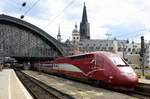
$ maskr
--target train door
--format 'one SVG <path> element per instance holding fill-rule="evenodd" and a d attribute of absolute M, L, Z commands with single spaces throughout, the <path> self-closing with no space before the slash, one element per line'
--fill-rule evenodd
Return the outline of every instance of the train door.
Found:
<path fill-rule="evenodd" d="M 95 63 L 94 68 L 99 69 L 104 69 L 103 62 L 103 57 L 102 57 L 98 55 L 96 55 L 95 58 Z"/>
<path fill-rule="evenodd" d="M 94 65 L 91 69 L 91 70 L 93 73 L 92 77 L 97 80 L 103 80 L 104 78 L 104 67 L 103 62 L 104 64 L 103 60 L 103 56 L 102 58 L 101 56 L 97 54 L 96 56 L 95 54 L 95 58 L 93 62 L 94 62 Z"/>

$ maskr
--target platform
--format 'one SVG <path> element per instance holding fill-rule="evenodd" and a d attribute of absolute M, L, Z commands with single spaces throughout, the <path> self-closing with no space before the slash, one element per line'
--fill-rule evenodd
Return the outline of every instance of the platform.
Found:
<path fill-rule="evenodd" d="M 150 84 L 150 80 L 143 78 L 139 78 L 139 83 L 141 83 Z"/>
<path fill-rule="evenodd" d="M 17 77 L 13 69 L 2 69 L 4 70 L 0 71 L 0 99 L 33 99 L 32 97 L 24 87 Z"/>

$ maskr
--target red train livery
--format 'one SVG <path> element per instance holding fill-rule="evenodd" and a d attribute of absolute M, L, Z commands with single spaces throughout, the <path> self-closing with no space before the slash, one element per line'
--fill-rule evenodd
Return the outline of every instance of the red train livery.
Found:
<path fill-rule="evenodd" d="M 134 71 L 122 58 L 115 54 L 109 52 L 105 52 L 101 51 L 99 52 L 94 52 L 85 54 L 70 56 L 59 58 L 49 62 L 43 62 L 41 67 L 40 68 L 41 70 L 46 72 L 53 73 L 75 78 L 82 80 L 91 81 L 96 82 L 100 84 L 106 84 L 114 88 L 125 89 L 133 89 L 136 85 L 138 82 L 138 78 Z M 39 66 L 35 64 L 34 67 L 39 70 Z"/>

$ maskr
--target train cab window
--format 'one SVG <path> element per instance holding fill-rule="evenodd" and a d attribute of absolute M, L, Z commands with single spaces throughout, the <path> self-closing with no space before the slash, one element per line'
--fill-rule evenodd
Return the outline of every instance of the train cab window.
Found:
<path fill-rule="evenodd" d="M 122 67 L 127 66 L 126 63 L 121 59 L 123 58 L 117 57 L 111 57 L 110 59 L 113 63 L 114 64 L 119 67 Z"/>

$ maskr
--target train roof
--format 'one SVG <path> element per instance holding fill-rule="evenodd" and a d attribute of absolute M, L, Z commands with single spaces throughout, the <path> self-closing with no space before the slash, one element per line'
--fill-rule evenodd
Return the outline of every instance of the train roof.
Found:
<path fill-rule="evenodd" d="M 68 56 L 65 57 L 67 58 L 79 56 L 86 55 L 97 54 L 101 54 L 107 56 L 119 56 L 116 54 L 111 52 L 101 51 L 94 51 L 96 52 L 92 52 L 80 54 Z"/>

